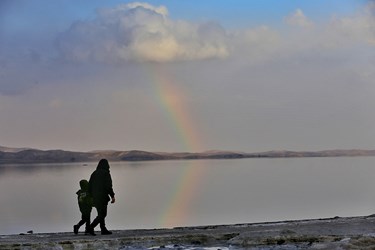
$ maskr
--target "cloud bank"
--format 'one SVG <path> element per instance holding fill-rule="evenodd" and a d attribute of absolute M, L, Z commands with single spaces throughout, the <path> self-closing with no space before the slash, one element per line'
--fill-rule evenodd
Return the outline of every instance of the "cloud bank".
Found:
<path fill-rule="evenodd" d="M 77 66 L 69 66 L 71 62 L 78 62 L 89 67 L 93 62 L 108 66 L 133 62 L 155 62 L 162 63 L 186 61 L 219 60 L 230 60 L 228 68 L 235 67 L 234 61 L 239 60 L 245 65 L 251 65 L 295 58 L 307 57 L 318 54 L 334 56 L 345 53 L 356 54 L 360 47 L 375 46 L 375 21 L 374 16 L 375 6 L 373 2 L 364 6 L 362 10 L 347 16 L 337 16 L 333 14 L 331 18 L 322 22 L 317 22 L 309 18 L 302 9 L 298 9 L 285 16 L 283 25 L 276 28 L 266 24 L 245 29 L 233 30 L 225 28 L 216 22 L 195 23 L 187 21 L 170 19 L 167 7 L 161 6 L 155 6 L 145 3 L 136 3 L 123 4 L 110 8 L 98 9 L 93 19 L 76 21 L 55 37 L 55 48 L 50 40 L 45 39 L 42 44 L 32 43 L 33 39 L 26 37 L 17 41 L 5 40 L 0 41 L 4 53 L 0 55 L 0 93 L 4 95 L 19 95 L 44 83 L 56 82 L 55 76 L 82 75 L 82 69 L 66 70 Z M 47 50 L 45 44 L 51 44 Z M 38 41 L 43 38 L 38 37 Z"/>
<path fill-rule="evenodd" d="M 353 53 L 359 53 L 361 48 L 375 46 L 375 5 L 372 1 L 366 5 L 359 11 L 346 16 L 338 16 L 333 14 L 331 18 L 322 22 L 318 22 L 308 17 L 300 8 L 285 16 L 283 25 L 277 28 L 266 24 L 245 29 L 235 30 L 226 29 L 217 22 L 196 23 L 180 20 L 172 20 L 169 16 L 168 9 L 163 6 L 155 6 L 145 3 L 136 3 L 123 4 L 110 8 L 98 9 L 93 19 L 76 21 L 55 37 L 55 51 L 45 49 L 44 45 L 52 42 L 48 40 L 39 45 L 28 41 L 28 37 L 15 41 L 4 39 L 0 43 L 3 49 L 0 55 L 0 93 L 4 95 L 17 95 L 34 88 L 43 83 L 56 82 L 53 77 L 82 74 L 82 70 L 73 73 L 66 70 L 76 66 L 69 67 L 69 62 L 77 62 L 85 64 L 89 68 L 91 63 L 99 63 L 103 65 L 123 64 L 130 62 L 157 62 L 162 63 L 183 61 L 222 60 L 231 59 L 231 63 L 239 59 L 242 64 L 248 65 L 306 57 L 319 54 L 326 56 Z M 228 68 L 236 66 L 228 64 Z"/>
<path fill-rule="evenodd" d="M 102 9 L 98 10 L 95 20 L 83 21 L 77 21 L 64 33 L 59 38 L 57 42 L 60 53 L 66 60 L 81 61 L 109 62 L 114 63 L 128 61 L 142 61 L 165 62 L 187 60 L 218 58 L 222 58 L 228 56 L 229 52 L 226 42 L 227 36 L 226 31 L 219 25 L 215 23 L 194 24 L 182 21 L 174 21 L 168 18 L 168 10 L 164 6 L 156 7 L 149 4 L 135 2 L 137 3 L 123 4 L 113 8 Z"/>
<path fill-rule="evenodd" d="M 277 55 L 309 49 L 334 48 L 356 44 L 375 45 L 375 26 L 373 17 L 374 9 L 374 4 L 368 4 L 361 12 L 349 17 L 339 17 L 333 16 L 329 22 L 317 25 L 305 15 L 300 8 L 285 17 L 284 21 L 287 26 L 302 30 L 277 30 L 265 25 L 244 30 L 236 31 L 225 30 L 220 24 L 215 22 L 197 23 L 170 19 L 168 15 L 168 9 L 162 5 L 157 7 L 146 3 L 134 2 L 136 3 L 122 4 L 112 8 L 98 9 L 94 19 L 74 22 L 71 27 L 59 36 L 56 43 L 61 57 L 69 61 L 111 63 L 121 63 L 130 61 L 145 62 L 167 62 L 227 58 L 234 55 L 245 55 L 251 60 L 258 60 Z"/>

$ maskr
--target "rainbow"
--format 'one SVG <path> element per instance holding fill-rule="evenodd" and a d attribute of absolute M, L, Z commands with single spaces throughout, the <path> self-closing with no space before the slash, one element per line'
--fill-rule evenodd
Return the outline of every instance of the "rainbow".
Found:
<path fill-rule="evenodd" d="M 176 131 L 187 152 L 196 152 L 202 149 L 201 138 L 195 126 L 185 98 L 186 94 L 182 87 L 178 87 L 176 78 L 166 70 L 163 64 L 154 63 L 147 66 L 152 77 L 151 81 L 155 90 L 157 100 L 162 108 L 166 113 L 172 125 Z M 181 170 L 180 176 L 166 206 L 165 210 L 161 216 L 159 222 L 160 226 L 165 227 L 181 226 L 186 223 L 189 213 L 189 207 L 198 191 L 199 185 L 204 174 L 204 170 L 198 161 L 192 161 Z"/>
<path fill-rule="evenodd" d="M 191 113 L 188 108 L 186 104 L 187 102 L 185 98 L 185 91 L 184 91 L 176 85 L 177 81 L 171 74 L 167 72 L 163 65 L 157 64 L 152 64 L 150 67 L 152 75 L 152 82 L 154 85 L 156 96 L 161 106 L 166 112 L 169 119 L 175 129 L 176 129 L 181 141 L 184 145 L 187 151 L 194 150 L 199 150 L 201 146 L 197 130 L 190 115 Z"/>
<path fill-rule="evenodd" d="M 176 188 L 172 194 L 168 203 L 165 211 L 162 215 L 159 224 L 164 227 L 169 227 L 183 226 L 187 223 L 189 216 L 190 206 L 195 198 L 201 187 L 201 183 L 204 175 L 205 175 L 204 166 L 196 161 L 192 160 L 188 165 L 184 167 L 177 184 Z"/>

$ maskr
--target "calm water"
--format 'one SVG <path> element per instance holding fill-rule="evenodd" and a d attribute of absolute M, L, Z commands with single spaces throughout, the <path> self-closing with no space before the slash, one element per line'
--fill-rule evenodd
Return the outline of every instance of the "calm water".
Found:
<path fill-rule="evenodd" d="M 110 162 L 117 203 L 109 205 L 107 224 L 109 229 L 155 228 L 163 227 L 256 222 L 342 216 L 368 215 L 375 213 L 375 157 L 358 157 L 344 158 L 310 158 L 211 160 L 136 162 Z M 0 234 L 16 234 L 30 230 L 37 232 L 48 232 L 71 231 L 73 224 L 77 223 L 80 217 L 75 193 L 79 187 L 78 183 L 81 178 L 88 178 L 96 167 L 96 163 L 77 163 L 73 164 L 0 165 Z M 97 216 L 94 209 L 92 217 Z"/>

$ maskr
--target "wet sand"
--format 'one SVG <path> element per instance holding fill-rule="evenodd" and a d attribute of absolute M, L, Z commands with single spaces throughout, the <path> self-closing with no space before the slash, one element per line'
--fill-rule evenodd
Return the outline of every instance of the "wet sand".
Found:
<path fill-rule="evenodd" d="M 191 249 L 263 249 L 371 249 L 375 249 L 375 215 L 370 216 L 320 219 L 245 224 L 204 226 L 192 227 L 182 227 L 170 229 L 124 230 L 113 231 L 112 235 L 100 235 L 99 231 L 96 236 L 87 236 L 82 233 L 75 235 L 71 232 L 61 233 L 52 233 L 17 235 L 0 235 L 0 249 L 144 249 L 151 248 L 155 249 L 168 248 Z"/>

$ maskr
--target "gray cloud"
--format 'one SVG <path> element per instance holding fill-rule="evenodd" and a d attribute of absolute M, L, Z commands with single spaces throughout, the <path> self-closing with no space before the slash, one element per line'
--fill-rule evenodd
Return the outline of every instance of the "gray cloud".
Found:
<path fill-rule="evenodd" d="M 227 35 L 224 29 L 216 23 L 194 24 L 182 21 L 174 21 L 168 18 L 168 10 L 164 7 L 154 7 L 148 4 L 140 3 L 133 3 L 131 4 L 125 4 L 112 8 L 98 10 L 96 19 L 88 21 L 77 21 L 65 32 L 61 34 L 57 41 L 58 48 L 63 58 L 75 61 L 83 61 L 106 62 L 114 63 L 128 61 L 147 61 L 162 62 L 216 58 L 221 58 L 229 55 L 228 47 L 226 43 Z"/>
<path fill-rule="evenodd" d="M 347 44 L 352 45 L 353 43 L 371 45 L 375 45 L 375 20 L 373 16 L 375 8 L 375 3 L 370 3 L 365 6 L 362 11 L 353 16 L 347 17 L 333 17 L 327 28 L 326 32 L 326 36 L 333 42 L 337 45 L 341 46 Z"/>
<path fill-rule="evenodd" d="M 349 17 L 333 17 L 328 23 L 317 25 L 305 15 L 300 8 L 285 17 L 284 21 L 288 25 L 301 28 L 297 30 L 276 30 L 265 25 L 240 31 L 233 31 L 225 30 L 220 24 L 212 22 L 199 24 L 176 20 L 171 20 L 168 16 L 168 11 L 164 6 L 157 7 L 144 3 L 131 3 L 98 10 L 96 17 L 92 20 L 76 22 L 57 39 L 58 50 L 63 58 L 70 61 L 89 62 L 120 63 L 130 61 L 137 61 L 166 62 L 224 58 L 234 55 L 247 56 L 249 60 L 256 62 L 291 53 L 295 54 L 307 49 L 334 49 L 338 47 L 351 46 L 355 43 L 375 44 L 374 29 L 375 25 L 372 16 L 374 9 L 374 4 L 368 4 L 361 12 Z"/>

